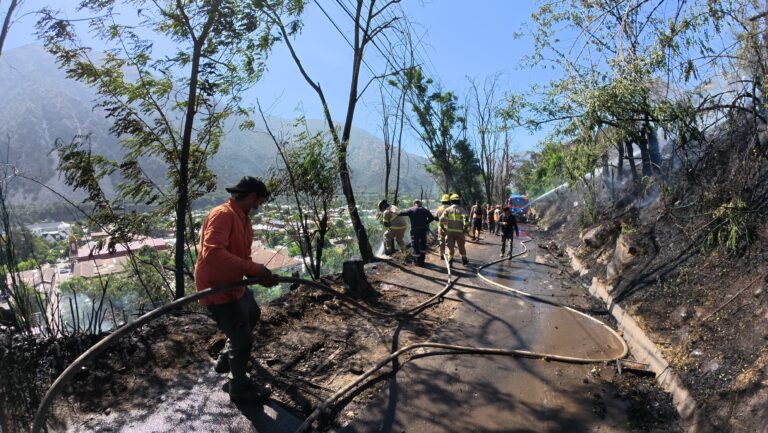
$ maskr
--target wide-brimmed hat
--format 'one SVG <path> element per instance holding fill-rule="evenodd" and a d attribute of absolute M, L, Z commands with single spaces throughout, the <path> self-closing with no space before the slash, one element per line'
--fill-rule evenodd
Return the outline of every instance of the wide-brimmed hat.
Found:
<path fill-rule="evenodd" d="M 236 185 L 225 188 L 228 193 L 257 193 L 258 196 L 263 197 L 268 197 L 270 194 L 265 184 L 257 178 L 250 176 L 243 176 Z"/>

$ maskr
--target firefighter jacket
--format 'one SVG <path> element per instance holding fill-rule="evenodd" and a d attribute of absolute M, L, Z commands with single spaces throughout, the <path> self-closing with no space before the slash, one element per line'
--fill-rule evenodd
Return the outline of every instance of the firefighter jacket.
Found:
<path fill-rule="evenodd" d="M 445 209 L 442 213 L 439 220 L 440 225 L 449 233 L 464 233 L 465 221 L 466 212 L 463 207 L 457 204 L 454 204 Z"/>
<path fill-rule="evenodd" d="M 438 221 L 444 211 L 447 207 L 451 206 L 449 205 L 441 204 L 441 206 L 437 208 L 437 209 L 434 214 L 434 215 Z"/>
<path fill-rule="evenodd" d="M 439 221 L 441 217 L 444 212 L 450 205 L 441 204 L 441 206 L 437 208 L 437 209 L 434 214 L 435 218 L 438 222 L 438 233 L 443 233 L 443 229 L 441 225 L 440 226 Z"/>
<path fill-rule="evenodd" d="M 407 225 L 405 217 L 399 216 L 397 207 L 393 205 L 390 205 L 389 208 L 385 209 L 382 215 L 383 223 L 384 227 L 397 230 L 400 229 L 405 229 Z"/>
<path fill-rule="evenodd" d="M 430 222 L 437 220 L 428 209 L 421 207 L 412 207 L 412 208 L 398 212 L 398 216 L 405 216 L 409 217 L 411 226 L 411 234 L 419 233 L 427 232 Z"/>

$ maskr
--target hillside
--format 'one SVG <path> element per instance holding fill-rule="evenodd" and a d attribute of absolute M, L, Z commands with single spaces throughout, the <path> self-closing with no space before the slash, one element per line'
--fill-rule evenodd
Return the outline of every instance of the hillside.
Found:
<path fill-rule="evenodd" d="M 117 138 L 109 134 L 110 120 L 105 118 L 103 112 L 93 108 L 97 96 L 90 88 L 67 78 L 57 67 L 52 57 L 39 45 L 28 45 L 4 53 L 0 66 L 0 94 L 4 103 L 0 107 L 0 130 L 2 157 L 7 159 L 27 176 L 42 181 L 57 191 L 68 195 L 72 194 L 57 175 L 57 157 L 51 150 L 56 139 L 68 141 L 77 134 L 91 134 L 92 152 L 112 158 L 118 157 L 121 151 Z M 218 177 L 218 189 L 230 184 L 244 174 L 264 175 L 277 162 L 277 153 L 269 137 L 260 131 L 259 125 L 254 131 L 241 131 L 231 122 L 217 155 L 212 158 L 210 165 Z M 353 182 L 358 194 L 379 194 L 383 191 L 384 163 L 382 156 L 383 141 L 365 130 L 353 128 L 350 142 L 349 157 Z M 401 192 L 418 193 L 421 189 L 430 190 L 433 181 L 423 168 L 425 158 L 405 153 L 403 157 L 401 175 Z M 11 184 L 10 195 L 12 202 L 23 204 L 46 204 L 57 200 L 56 196 L 34 183 L 19 178 Z M 146 161 L 144 168 L 153 179 L 163 179 L 164 169 L 158 162 Z M 290 124 L 290 120 L 270 118 L 271 127 L 276 128 Z M 309 120 L 310 129 L 316 130 L 325 126 L 320 120 Z M 113 191 L 113 184 L 103 185 L 107 191 Z"/>
<path fill-rule="evenodd" d="M 768 300 L 765 289 L 768 284 L 767 250 L 768 232 L 764 211 L 768 198 L 768 163 L 759 155 L 763 140 L 750 140 L 754 135 L 765 136 L 765 123 L 754 125 L 748 116 L 735 116 L 730 121 L 719 124 L 704 140 L 686 145 L 696 150 L 696 156 L 684 161 L 676 151 L 665 155 L 663 171 L 654 179 L 646 178 L 642 185 L 629 182 L 613 195 L 603 188 L 597 202 L 598 216 L 594 223 L 584 226 L 579 224 L 579 214 L 585 205 L 583 189 L 564 192 L 553 202 L 538 207 L 542 215 L 540 223 L 548 228 L 551 251 L 559 252 L 564 262 L 574 268 L 575 277 L 592 290 L 610 296 L 611 304 L 623 309 L 649 337 L 668 364 L 667 370 L 676 375 L 695 403 L 696 432 L 764 432 L 768 423 Z"/>

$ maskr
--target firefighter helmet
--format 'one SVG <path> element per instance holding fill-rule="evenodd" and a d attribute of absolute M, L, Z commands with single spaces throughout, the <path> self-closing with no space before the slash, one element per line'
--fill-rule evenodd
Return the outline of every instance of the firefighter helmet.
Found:
<path fill-rule="evenodd" d="M 384 209 L 389 207 L 389 205 L 386 199 L 382 200 L 378 203 L 378 209 L 381 211 L 385 210 Z"/>
<path fill-rule="evenodd" d="M 457 201 L 461 199 L 459 195 L 457 193 L 453 193 L 452 195 L 451 193 L 450 200 L 453 201 Z"/>
<path fill-rule="evenodd" d="M 450 197 L 449 194 L 443 194 L 441 197 L 441 202 L 446 202 L 450 201 Z"/>

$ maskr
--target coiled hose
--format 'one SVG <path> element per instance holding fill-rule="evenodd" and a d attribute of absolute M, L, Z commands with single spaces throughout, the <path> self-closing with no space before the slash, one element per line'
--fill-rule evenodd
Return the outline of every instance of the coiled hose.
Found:
<path fill-rule="evenodd" d="M 624 358 L 628 351 L 627 345 L 617 333 L 598 320 L 572 308 L 507 287 L 486 278 L 479 271 L 502 260 L 496 260 L 478 268 L 477 273 L 484 281 L 534 300 L 567 309 L 597 322 L 604 326 L 621 342 L 623 348 L 621 356 L 603 359 L 580 358 L 521 350 L 464 346 L 429 342 L 417 343 L 401 348 L 382 359 L 352 382 L 344 387 L 322 402 L 318 406 L 301 425 L 296 432 L 303 432 L 310 428 L 312 423 L 335 402 L 353 390 L 361 386 L 364 381 L 394 359 L 415 349 L 428 348 L 447 350 L 465 354 L 496 355 L 509 356 L 579 364 L 611 362 Z M 87 350 L 72 362 L 55 380 L 41 401 L 33 421 L 31 433 L 40 433 L 44 426 L 46 416 L 54 399 L 79 370 L 81 366 L 101 353 L 122 337 L 145 324 L 187 304 L 223 291 L 246 285 L 258 284 L 259 278 L 249 278 L 238 282 L 207 289 L 171 302 L 147 313 L 133 321 L 119 328 Z M 448 277 L 446 284 L 440 292 L 416 306 L 400 312 L 383 312 L 373 309 L 326 285 L 318 282 L 291 277 L 277 277 L 278 283 L 296 283 L 317 288 L 338 297 L 343 301 L 362 311 L 378 317 L 399 319 L 413 316 L 429 305 L 447 294 L 458 279 L 452 276 L 452 268 L 449 262 L 445 260 Z M 520 242 L 524 250 L 512 256 L 517 257 L 528 252 L 526 244 L 529 240 Z"/>

